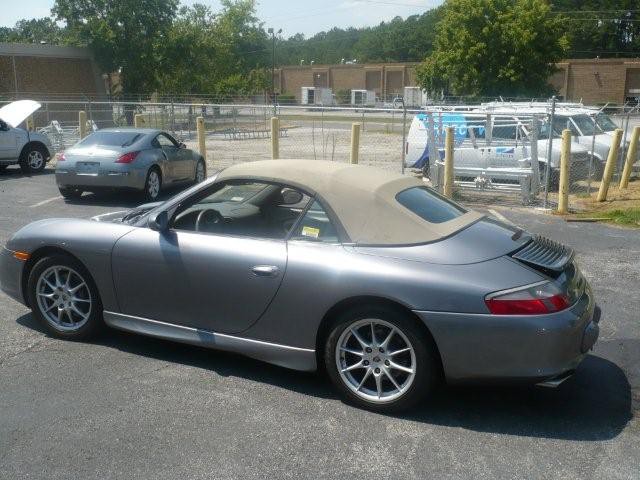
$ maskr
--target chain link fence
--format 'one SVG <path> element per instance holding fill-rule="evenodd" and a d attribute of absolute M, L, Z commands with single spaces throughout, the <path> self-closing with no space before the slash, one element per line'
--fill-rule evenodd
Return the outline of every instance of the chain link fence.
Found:
<path fill-rule="evenodd" d="M 620 179 L 633 128 L 640 124 L 638 105 L 606 106 L 599 109 L 576 104 L 549 102 L 489 102 L 472 105 L 457 104 L 428 106 L 420 109 L 407 109 L 400 105 L 390 105 L 383 108 L 280 105 L 259 104 L 260 99 L 244 98 L 247 103 L 207 103 L 201 99 L 191 98 L 181 102 L 176 101 L 42 100 L 42 108 L 33 115 L 33 128 L 47 134 L 60 152 L 79 141 L 78 111 L 86 112 L 89 131 L 105 128 L 132 126 L 137 115 L 141 125 L 168 131 L 191 149 L 198 149 L 196 118 L 204 117 L 208 170 L 213 171 L 237 163 L 271 158 L 271 117 L 279 118 L 279 158 L 290 158 L 349 162 L 352 145 L 352 125 L 360 125 L 359 163 L 424 178 L 438 189 L 442 184 L 441 172 L 444 156 L 446 127 L 453 127 L 455 197 L 470 203 L 531 205 L 553 208 L 557 205 L 562 131 L 568 129 L 572 134 L 569 184 L 570 206 L 597 191 L 606 163 L 615 129 L 623 129 L 623 137 L 615 162 L 613 181 Z M 633 175 L 638 176 L 639 165 L 635 165 Z"/>

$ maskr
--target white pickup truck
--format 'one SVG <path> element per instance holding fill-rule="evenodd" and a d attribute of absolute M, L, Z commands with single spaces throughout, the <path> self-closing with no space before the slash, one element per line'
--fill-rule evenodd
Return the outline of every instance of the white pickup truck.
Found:
<path fill-rule="evenodd" d="M 0 108 L 0 172 L 4 171 L 9 165 L 19 164 L 24 173 L 34 173 L 42 171 L 45 167 L 47 162 L 54 156 L 55 152 L 50 140 L 46 135 L 37 132 L 33 132 L 17 127 L 42 106 L 39 103 L 31 100 L 20 100 L 6 105 Z"/>

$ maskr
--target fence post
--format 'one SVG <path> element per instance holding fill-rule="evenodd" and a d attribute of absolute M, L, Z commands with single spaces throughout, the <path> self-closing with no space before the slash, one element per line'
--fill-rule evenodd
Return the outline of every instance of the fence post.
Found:
<path fill-rule="evenodd" d="M 622 191 L 622 189 L 627 189 L 634 162 L 635 164 L 638 145 L 638 142 L 640 138 L 640 126 L 635 126 L 633 129 L 631 138 L 627 153 L 626 159 L 619 187 Z"/>
<path fill-rule="evenodd" d="M 85 111 L 79 111 L 78 120 L 79 118 L 79 135 L 80 139 L 82 139 L 86 137 L 87 131 L 87 116 Z"/>
<path fill-rule="evenodd" d="M 556 102 L 556 98 L 554 95 L 551 100 L 551 111 L 548 120 L 548 130 L 549 134 L 548 136 L 546 160 L 544 182 L 544 195 L 543 208 L 547 209 L 548 199 L 549 182 L 553 153 L 552 142 L 553 144 L 553 137 L 554 123 Z"/>
<path fill-rule="evenodd" d="M 134 117 L 134 127 L 137 128 L 142 128 L 142 127 L 144 123 L 144 118 L 142 114 L 136 114 Z"/>
<path fill-rule="evenodd" d="M 272 159 L 279 159 L 279 136 L 280 132 L 279 119 L 278 117 L 271 117 L 271 141 Z"/>
<path fill-rule="evenodd" d="M 401 173 L 404 174 L 405 172 L 405 167 L 407 144 L 407 138 L 406 125 L 407 111 L 406 106 L 404 102 L 404 97 L 402 103 L 403 113 L 402 120 L 403 124 L 402 133 L 402 153 L 401 158 L 402 162 Z M 394 125 L 392 122 L 392 133 Z M 395 113 L 395 109 L 391 111 Z"/>
<path fill-rule="evenodd" d="M 532 117 L 531 140 L 531 144 L 530 148 L 531 154 L 531 168 L 532 174 L 531 189 L 535 196 L 539 195 L 540 185 L 539 153 L 538 150 L 539 128 L 539 120 L 536 114 Z"/>
<path fill-rule="evenodd" d="M 200 116 L 196 118 L 197 126 L 197 135 L 199 148 L 199 152 L 206 161 L 207 154 L 206 149 L 205 132 L 205 128 L 204 117 Z"/>
<path fill-rule="evenodd" d="M 611 145 L 602 180 L 598 194 L 597 199 L 598 202 L 606 201 L 609 186 L 616 166 L 619 148 L 620 143 L 623 131 L 620 129 L 615 129 Z"/>
<path fill-rule="evenodd" d="M 444 195 L 448 198 L 452 198 L 453 194 L 454 174 L 454 128 L 449 126 L 450 127 L 446 127 L 444 173 Z"/>
<path fill-rule="evenodd" d="M 569 180 L 570 174 L 569 169 L 571 150 L 571 131 L 567 129 L 562 131 L 562 141 L 560 163 L 559 192 L 558 207 L 557 211 L 561 214 L 566 214 L 568 210 Z"/>
<path fill-rule="evenodd" d="M 360 133 L 360 124 L 356 123 L 352 123 L 351 140 L 351 145 L 350 164 L 358 164 L 359 160 L 359 155 Z"/>

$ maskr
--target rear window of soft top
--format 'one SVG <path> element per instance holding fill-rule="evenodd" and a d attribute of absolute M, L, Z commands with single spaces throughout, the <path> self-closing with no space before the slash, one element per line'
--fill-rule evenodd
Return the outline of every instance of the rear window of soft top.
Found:
<path fill-rule="evenodd" d="M 426 187 L 412 187 L 397 194 L 396 199 L 399 203 L 409 210 L 423 219 L 431 223 L 443 223 L 454 219 L 461 216 L 468 211 L 430 189 Z"/>

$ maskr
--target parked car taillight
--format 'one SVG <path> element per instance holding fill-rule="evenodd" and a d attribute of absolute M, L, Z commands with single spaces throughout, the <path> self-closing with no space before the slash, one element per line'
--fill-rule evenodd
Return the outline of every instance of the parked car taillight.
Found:
<path fill-rule="evenodd" d="M 564 293 L 554 284 L 550 282 L 545 282 L 529 286 L 520 289 L 510 290 L 494 293 L 489 295 L 485 298 L 485 302 L 491 313 L 497 315 L 532 315 L 554 313 L 568 308 L 571 304 L 568 296 Z"/>
<path fill-rule="evenodd" d="M 140 152 L 138 151 L 134 151 L 136 152 L 129 152 L 125 154 L 124 154 L 117 159 L 115 163 L 128 164 L 134 161 L 137 156 Z"/>

